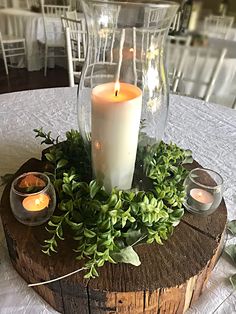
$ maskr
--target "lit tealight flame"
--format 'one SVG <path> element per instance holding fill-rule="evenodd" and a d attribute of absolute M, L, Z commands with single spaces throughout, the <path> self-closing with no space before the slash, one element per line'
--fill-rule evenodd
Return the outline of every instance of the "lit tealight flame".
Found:
<path fill-rule="evenodd" d="M 130 48 L 129 50 L 130 52 L 134 52 L 134 48 Z"/>
<path fill-rule="evenodd" d="M 98 151 L 99 150 L 101 149 L 101 145 L 99 141 L 96 140 L 95 143 L 95 147 Z"/>
<path fill-rule="evenodd" d="M 44 209 L 48 207 L 49 205 L 50 198 L 48 195 L 41 193 L 40 194 L 32 195 L 29 196 L 24 199 L 22 203 L 23 207 L 28 211 L 39 211 Z"/>
<path fill-rule="evenodd" d="M 117 81 L 116 80 L 115 86 L 114 90 L 115 88 L 115 96 L 118 96 L 118 94 L 120 90 L 120 83 Z"/>

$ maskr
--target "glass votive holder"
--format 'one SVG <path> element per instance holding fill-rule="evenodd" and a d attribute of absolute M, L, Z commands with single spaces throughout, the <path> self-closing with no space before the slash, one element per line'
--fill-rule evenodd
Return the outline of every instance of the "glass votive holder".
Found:
<path fill-rule="evenodd" d="M 220 204 L 222 199 L 223 189 L 223 179 L 218 173 L 214 171 L 209 169 L 200 168 L 196 168 L 191 170 L 184 182 L 185 189 L 186 193 L 186 197 L 184 203 L 185 208 L 192 213 L 204 215 L 208 215 L 212 213 L 217 209 Z"/>
<path fill-rule="evenodd" d="M 11 187 L 10 196 L 10 202 L 12 211 L 16 219 L 20 222 L 26 225 L 33 226 L 39 225 L 44 223 L 50 218 L 54 211 L 56 206 L 56 196 L 54 188 L 50 181 L 49 177 L 43 173 L 37 172 L 29 172 L 21 175 L 14 180 Z"/>

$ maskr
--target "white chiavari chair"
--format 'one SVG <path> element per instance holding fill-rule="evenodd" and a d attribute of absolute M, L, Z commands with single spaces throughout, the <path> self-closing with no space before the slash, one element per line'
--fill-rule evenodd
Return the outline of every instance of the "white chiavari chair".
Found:
<path fill-rule="evenodd" d="M 171 24 L 169 29 L 169 33 L 175 32 L 179 32 L 180 30 L 181 24 L 181 20 L 182 16 L 181 11 L 178 11 L 175 16 L 172 23 Z"/>
<path fill-rule="evenodd" d="M 208 36 L 217 38 L 226 39 L 228 33 L 232 27 L 232 26 L 234 22 L 234 17 L 226 16 L 221 16 L 211 15 L 207 17 L 206 17 L 204 21 L 204 34 Z"/>
<path fill-rule="evenodd" d="M 178 81 L 178 85 L 176 88 L 177 92 L 187 95 L 203 99 L 208 102 L 214 91 L 215 84 L 218 78 L 225 57 L 227 52 L 227 49 L 218 50 L 216 49 L 205 47 L 185 47 L 183 54 L 184 61 L 179 69 L 180 77 Z"/>
<path fill-rule="evenodd" d="M 80 78 L 82 65 L 85 60 L 86 54 L 87 41 L 87 37 L 84 19 L 79 19 L 75 20 L 67 18 L 62 15 L 61 21 L 62 19 L 62 24 L 65 31 L 66 39 L 67 62 L 68 64 L 69 84 L 72 88 L 75 84 L 75 81 Z"/>
<path fill-rule="evenodd" d="M 166 56 L 166 60 L 167 70 L 170 88 L 171 91 L 175 93 L 179 82 L 180 76 L 181 75 L 180 70 L 183 66 L 183 64 L 185 56 L 185 47 L 189 46 L 191 42 L 191 36 L 168 36 L 167 39 Z"/>
<path fill-rule="evenodd" d="M 9 75 L 7 58 L 8 59 L 15 60 L 15 58 L 20 56 L 24 56 L 26 62 L 26 43 L 24 38 L 19 38 L 12 36 L 6 36 L 1 34 L 1 31 L 0 33 L 0 54 L 2 54 L 5 68 L 6 74 Z"/>
<path fill-rule="evenodd" d="M 30 10 L 33 8 L 31 7 L 38 8 L 40 9 L 40 1 L 38 0 L 26 0 L 27 6 L 27 8 Z"/>
<path fill-rule="evenodd" d="M 7 0 L 0 0 L 0 8 L 7 8 L 8 6 L 8 4 Z"/>
<path fill-rule="evenodd" d="M 47 72 L 48 58 L 52 58 L 65 57 L 65 39 L 64 34 L 61 23 L 61 16 L 65 16 L 66 12 L 70 10 L 70 5 L 54 5 L 44 4 L 44 0 L 41 0 L 41 6 L 44 26 L 45 42 L 40 42 L 44 47 L 44 75 L 46 76 Z M 55 50 L 63 50 L 59 54 L 55 54 Z M 52 56 L 49 52 L 49 50 L 52 50 Z M 52 25 L 52 19 L 53 21 L 53 28 Z"/>
<path fill-rule="evenodd" d="M 78 18 L 77 11 L 75 10 L 71 11 L 66 11 L 65 13 L 65 17 L 72 20 L 77 20 Z"/>
<path fill-rule="evenodd" d="M 89 59 L 88 66 L 84 72 L 84 85 L 92 87 L 103 82 L 118 79 L 120 71 L 120 67 L 122 62 L 122 56 L 120 56 L 120 48 L 123 43 L 123 41 L 125 34 L 123 29 L 117 29 L 117 24 L 120 12 L 120 5 L 114 5 L 113 9 L 115 13 L 113 16 L 103 5 L 97 3 L 93 9 L 99 11 L 97 12 L 102 12 L 100 20 L 96 21 L 99 25 L 99 31 L 95 34 L 88 34 L 90 41 L 94 41 L 93 50 L 89 50 Z"/>

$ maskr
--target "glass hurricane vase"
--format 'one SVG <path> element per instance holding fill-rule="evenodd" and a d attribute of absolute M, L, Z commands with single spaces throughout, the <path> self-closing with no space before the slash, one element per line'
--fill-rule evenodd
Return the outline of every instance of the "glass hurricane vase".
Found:
<path fill-rule="evenodd" d="M 162 139 L 168 112 L 168 85 L 165 68 L 165 42 L 169 27 L 178 8 L 177 3 L 164 1 L 127 1 L 105 1 L 83 0 L 81 1 L 87 24 L 87 54 L 80 81 L 78 97 L 78 115 L 80 132 L 92 157 L 92 164 L 94 176 L 103 183 L 108 192 L 115 187 L 126 190 L 132 188 L 137 150 L 141 147 L 157 143 Z"/>

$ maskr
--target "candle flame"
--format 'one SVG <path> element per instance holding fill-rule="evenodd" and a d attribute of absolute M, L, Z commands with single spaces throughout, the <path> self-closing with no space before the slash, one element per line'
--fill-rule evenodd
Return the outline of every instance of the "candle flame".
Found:
<path fill-rule="evenodd" d="M 99 150 L 101 149 L 101 145 L 99 141 L 96 140 L 95 143 L 95 147 L 98 151 Z"/>
<path fill-rule="evenodd" d="M 39 205 L 40 203 L 40 199 L 36 199 L 35 201 L 35 205 Z"/>
<path fill-rule="evenodd" d="M 115 85 L 115 96 L 118 96 L 118 94 L 120 90 L 120 84 L 117 80 L 116 82 Z"/>

